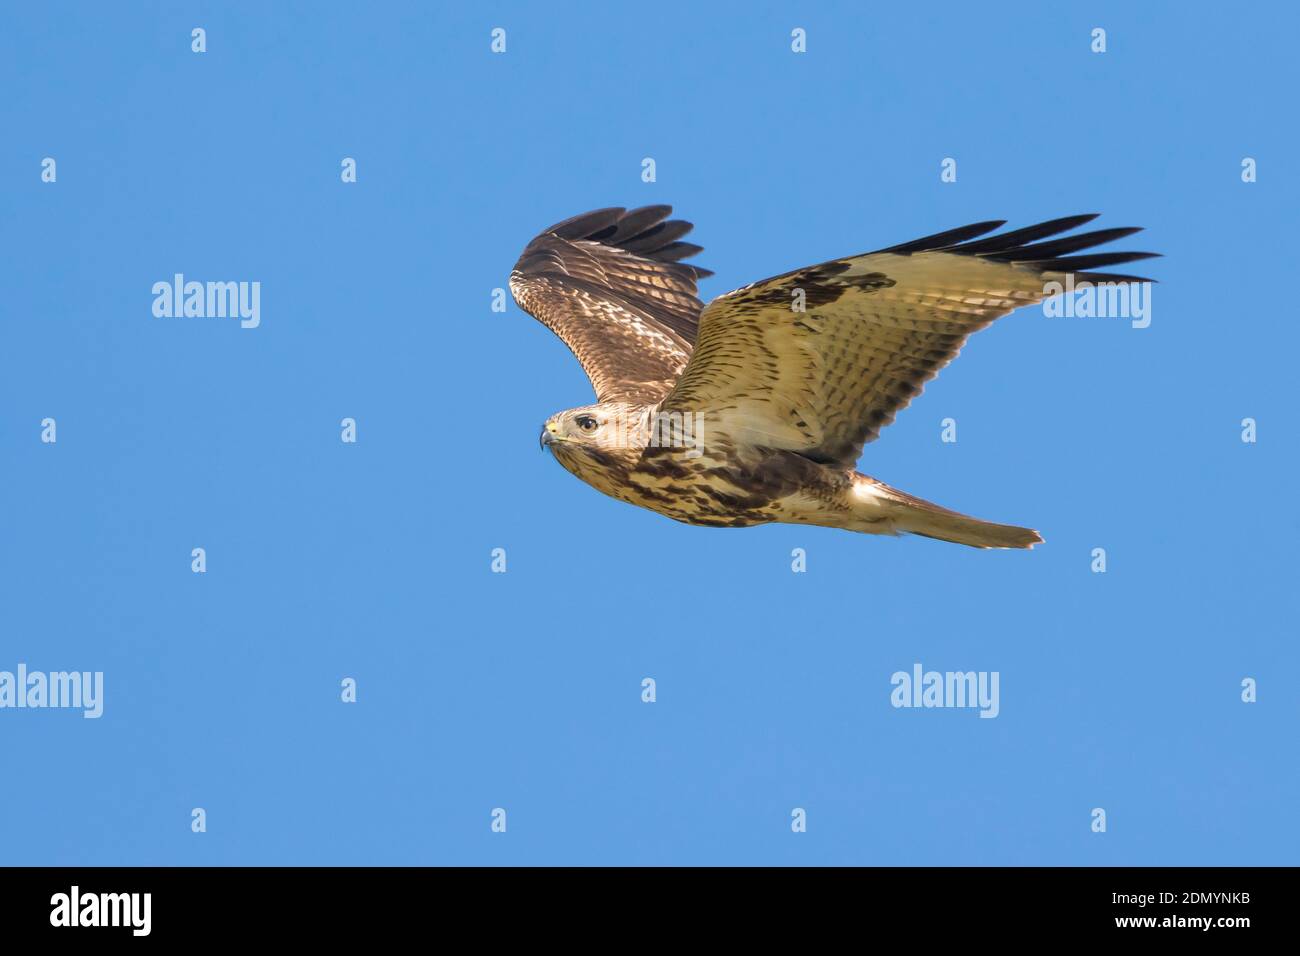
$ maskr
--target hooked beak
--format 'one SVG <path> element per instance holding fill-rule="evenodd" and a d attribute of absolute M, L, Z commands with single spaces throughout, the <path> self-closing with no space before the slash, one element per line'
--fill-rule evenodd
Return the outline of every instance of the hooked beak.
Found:
<path fill-rule="evenodd" d="M 558 430 L 557 426 L 553 423 L 548 422 L 544 426 L 539 437 L 539 448 L 543 449 L 555 443 L 559 440 L 556 434 Z"/>

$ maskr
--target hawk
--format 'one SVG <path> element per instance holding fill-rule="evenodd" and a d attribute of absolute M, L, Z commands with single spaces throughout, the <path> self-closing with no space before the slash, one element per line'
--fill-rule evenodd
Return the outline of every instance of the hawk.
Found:
<path fill-rule="evenodd" d="M 1080 252 L 1140 231 L 1136 228 L 1102 229 L 1061 237 L 1097 217 L 1080 214 L 990 236 L 1004 221 L 980 222 L 868 253 L 831 260 L 748 285 L 702 304 L 696 282 L 712 272 L 683 262 L 703 249 L 681 239 L 693 225 L 670 218 L 671 206 L 596 209 L 547 228 L 528 243 L 510 275 L 510 287 L 517 304 L 556 333 L 578 359 L 595 390 L 596 404 L 560 412 L 546 420 L 539 440 L 569 472 L 606 494 L 688 524 L 739 528 L 773 522 L 826 526 L 873 534 L 909 533 L 980 548 L 1030 548 L 1043 540 L 1035 530 L 980 520 L 933 504 L 855 471 L 862 451 L 957 353 L 969 336 L 1015 309 L 1058 293 L 1071 273 L 1075 283 L 1138 283 L 1152 280 L 1091 270 L 1155 256 L 1145 252 Z"/>

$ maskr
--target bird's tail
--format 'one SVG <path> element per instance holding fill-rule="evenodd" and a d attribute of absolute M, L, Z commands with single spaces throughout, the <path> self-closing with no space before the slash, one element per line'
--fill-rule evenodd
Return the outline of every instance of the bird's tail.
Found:
<path fill-rule="evenodd" d="M 895 532 L 909 533 L 979 548 L 1008 548 L 1029 549 L 1043 540 L 1035 530 L 985 521 L 955 512 L 901 491 L 862 475 L 855 475 L 854 490 L 865 519 L 876 522 L 886 518 Z"/>

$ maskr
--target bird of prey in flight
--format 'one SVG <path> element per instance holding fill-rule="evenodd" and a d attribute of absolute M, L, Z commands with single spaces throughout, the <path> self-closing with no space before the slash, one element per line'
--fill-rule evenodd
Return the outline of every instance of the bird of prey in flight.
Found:
<path fill-rule="evenodd" d="M 657 205 L 635 209 L 605 208 L 579 215 L 545 229 L 526 246 L 509 279 L 517 304 L 556 333 L 575 355 L 595 388 L 596 404 L 557 413 L 546 421 L 539 440 L 567 470 L 607 495 L 690 524 L 729 528 L 776 522 L 826 526 L 874 534 L 910 533 L 981 548 L 1030 548 L 1042 540 L 1035 530 L 979 520 L 917 498 L 854 470 L 861 452 L 959 351 L 969 335 L 1019 307 L 1039 302 L 1067 283 L 1134 283 L 1152 280 L 1091 270 L 1154 256 L 1143 252 L 1081 252 L 1140 230 L 1116 227 L 1060 237 L 1097 217 L 1072 216 L 990 236 L 1004 221 L 981 222 L 872 252 L 809 266 L 729 292 L 704 305 L 697 296 L 697 280 L 713 273 L 682 261 L 702 248 L 681 240 L 692 224 L 670 218 L 671 206 Z"/>

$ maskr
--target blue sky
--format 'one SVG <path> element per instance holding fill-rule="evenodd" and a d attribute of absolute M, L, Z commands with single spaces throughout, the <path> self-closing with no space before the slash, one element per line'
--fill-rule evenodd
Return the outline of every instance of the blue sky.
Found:
<path fill-rule="evenodd" d="M 0 456 L 8 505 L 0 511 L 0 669 L 103 671 L 105 712 L 0 709 L 0 864 L 1276 864 L 1297 862 L 1295 394 L 1296 325 L 1285 297 L 1297 202 L 1293 9 L 1248 16 L 1180 4 L 987 5 L 943 12 L 892 5 L 175 4 L 6 4 L 0 36 L 0 214 L 6 274 L 0 378 Z M 696 223 L 706 299 L 768 275 L 992 217 L 1020 225 L 1078 212 L 1103 212 L 1099 226 L 1146 225 L 1127 246 L 1157 251 L 1151 327 L 1022 311 L 983 331 L 862 458 L 862 471 L 957 510 L 1040 529 L 1048 543 L 1029 553 L 982 552 L 933 541 L 784 526 L 722 531 L 687 527 L 600 496 L 536 450 L 541 421 L 592 396 L 566 348 L 516 307 L 489 308 L 522 246 L 543 226 L 593 207 L 662 202 Z M 999 672 L 1000 715 L 891 707 L 892 673 L 924 668 Z M 193 279 L 261 282 L 261 323 L 154 317 L 151 286 L 180 272 Z M 508 573 L 491 573 L 491 549 L 506 548 Z M 357 183 L 340 182 L 342 158 L 357 159 Z M 358 702 L 340 702 L 342 678 L 357 680 Z M 943 158 L 958 160 L 957 182 L 939 181 Z M 192 28 L 207 29 L 207 53 L 191 52 Z M 1107 52 L 1090 52 L 1092 28 L 1107 30 Z M 356 444 L 340 441 L 342 418 L 357 420 Z M 958 442 L 939 441 L 945 417 L 957 419 Z M 506 29 L 506 53 L 489 51 L 492 28 Z M 807 53 L 790 52 L 793 28 L 807 30 Z M 1258 182 L 1242 183 L 1242 158 L 1257 160 Z M 807 573 L 791 573 L 793 548 L 806 549 Z M 657 182 L 641 182 L 642 158 L 656 159 Z M 1258 702 L 1242 702 L 1242 679 L 1258 681 Z M 794 807 L 807 810 L 807 833 L 791 832 Z M 57 421 L 57 443 L 41 442 L 42 419 Z M 42 158 L 57 160 L 57 181 L 41 182 Z M 192 809 L 206 810 L 207 833 L 191 832 Z M 506 809 L 507 832 L 491 832 L 492 809 Z M 193 548 L 206 549 L 207 572 L 191 572 Z"/>

